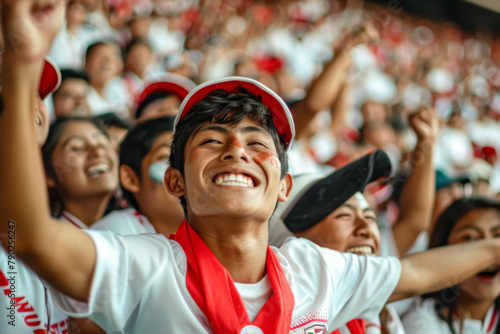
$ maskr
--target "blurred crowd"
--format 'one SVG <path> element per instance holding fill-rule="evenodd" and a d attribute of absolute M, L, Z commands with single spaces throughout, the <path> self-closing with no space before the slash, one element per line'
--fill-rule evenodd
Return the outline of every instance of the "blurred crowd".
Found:
<path fill-rule="evenodd" d="M 327 71 L 329 63 L 348 49 L 350 63 L 343 68 L 327 102 L 312 109 L 314 116 L 302 125 L 293 150 L 291 167 L 294 174 L 321 170 L 328 166 L 338 167 L 375 148 L 384 148 L 397 166 L 415 146 L 416 138 L 408 126 L 408 116 L 421 105 L 433 105 L 440 116 L 441 128 L 435 154 L 435 167 L 450 177 L 467 176 L 472 180 L 475 192 L 490 195 L 500 193 L 500 165 L 496 153 L 500 145 L 500 40 L 487 32 L 465 32 L 453 23 L 432 21 L 409 15 L 396 6 L 384 6 L 356 1 L 321 0 L 307 1 L 261 2 L 241 0 L 227 1 L 164 0 L 148 1 L 123 1 L 73 0 L 68 2 L 65 26 L 56 39 L 49 55 L 70 79 L 47 101 L 53 117 L 72 115 L 98 115 L 111 112 L 132 126 L 141 93 L 148 82 L 166 73 L 182 75 L 198 84 L 229 75 L 238 75 L 257 79 L 275 91 L 292 106 L 314 94 L 314 80 Z M 378 34 L 360 42 L 359 27 L 371 25 Z M 336 80 L 330 75 L 321 84 Z"/>
<path fill-rule="evenodd" d="M 159 232 L 167 236 L 175 232 L 185 216 L 179 200 L 167 192 L 163 184 L 175 119 L 184 98 L 199 84 L 229 76 L 241 76 L 257 80 L 276 92 L 288 105 L 294 118 L 296 134 L 290 150 L 290 171 L 292 175 L 327 172 L 342 167 L 379 148 L 387 153 L 393 173 L 383 184 L 372 184 L 363 189 L 367 202 L 375 209 L 381 237 L 380 255 L 398 255 L 428 249 L 429 236 L 440 214 L 455 201 L 476 195 L 500 199 L 500 56 L 500 37 L 486 31 L 465 31 L 453 22 L 429 20 L 404 12 L 397 2 L 384 6 L 357 0 L 258 1 L 254 0 L 68 0 L 65 25 L 54 40 L 45 69 L 60 68 L 60 77 L 56 79 L 43 70 L 39 94 L 49 112 L 51 129 L 37 140 L 42 150 L 52 215 L 82 228 L 107 229 L 126 234 Z M 394 305 L 394 314 L 404 315 L 412 301 Z M 424 161 L 430 153 L 434 170 L 430 173 L 421 172 Z M 69 327 L 82 328 L 95 324 L 72 318 Z M 36 113 L 43 108 L 35 105 L 35 124 L 43 128 L 46 122 Z M 440 125 L 434 137 L 434 115 Z M 421 122 L 409 120 L 420 112 Z M 390 333 L 405 333 L 398 321 L 399 328 Z M 423 183 L 435 181 L 428 190 Z M 102 333 L 94 327 L 87 332 Z M 403 243 L 401 235 L 411 235 Z M 399 223 L 403 228 L 390 230 Z"/>

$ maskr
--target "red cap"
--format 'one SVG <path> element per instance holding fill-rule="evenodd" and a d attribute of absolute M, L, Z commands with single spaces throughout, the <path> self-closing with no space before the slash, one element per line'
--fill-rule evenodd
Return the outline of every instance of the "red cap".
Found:
<path fill-rule="evenodd" d="M 50 94 L 54 92 L 61 84 L 61 74 L 57 65 L 49 58 L 45 56 L 45 62 L 39 86 L 39 95 L 42 100 L 46 98 Z"/>
<path fill-rule="evenodd" d="M 140 105 L 150 94 L 161 91 L 170 93 L 175 95 L 182 101 L 189 93 L 192 90 L 196 87 L 196 84 L 187 78 L 180 75 L 172 74 L 167 74 L 162 76 L 156 76 L 146 81 L 144 89 L 138 99 L 137 104 Z"/>
<path fill-rule="evenodd" d="M 213 90 L 222 89 L 229 92 L 238 92 L 237 87 L 243 87 L 251 93 L 261 97 L 262 101 L 269 109 L 273 116 L 275 126 L 279 133 L 283 137 L 289 148 L 295 134 L 293 118 L 286 104 L 279 96 L 266 86 L 255 80 L 243 77 L 232 76 L 207 82 L 198 86 L 190 92 L 188 96 L 184 99 L 180 108 L 174 124 L 174 129 L 180 119 L 186 115 L 194 104 L 207 97 Z"/>

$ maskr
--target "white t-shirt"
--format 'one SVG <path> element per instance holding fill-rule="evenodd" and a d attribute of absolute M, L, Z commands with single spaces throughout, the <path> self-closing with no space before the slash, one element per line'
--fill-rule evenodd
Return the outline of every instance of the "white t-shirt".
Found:
<path fill-rule="evenodd" d="M 95 230 L 111 231 L 123 235 L 128 235 L 148 233 L 156 233 L 155 229 L 145 216 L 141 215 L 134 209 L 129 209 L 113 211 L 92 225 L 90 229 Z"/>
<path fill-rule="evenodd" d="M 57 310 L 53 305 L 52 299 L 47 288 L 47 295 L 44 284 L 41 279 L 17 258 L 9 262 L 7 250 L 0 246 L 0 295 L 0 308 L 2 311 L 0 325 L 0 333 L 33 334 L 37 334 L 37 331 L 46 330 L 48 321 L 48 315 L 50 312 L 50 325 L 51 333 L 62 334 L 67 333 L 68 324 L 67 321 L 68 316 Z"/>
<path fill-rule="evenodd" d="M 110 232 L 96 231 L 86 231 L 93 239 L 97 252 L 96 265 L 88 303 L 75 301 L 54 290 L 51 291 L 56 304 L 72 316 L 89 317 L 109 333 L 165 333 L 168 328 L 168 333 L 213 333 L 208 321 L 191 296 L 186 286 L 187 260 L 182 248 L 178 243 L 159 234 L 120 236 Z M 401 268 L 398 258 L 379 258 L 342 253 L 322 248 L 305 239 L 289 239 L 279 250 L 273 247 L 295 297 L 295 307 L 293 312 L 290 333 L 301 333 L 313 329 L 333 330 L 362 314 L 369 319 L 377 316 L 399 280 Z M 242 290 L 241 284 L 236 284 L 246 305 L 253 304 L 255 300 L 264 300 L 269 296 L 265 287 L 254 289 L 255 296 L 250 296 L 252 289 Z"/>
<path fill-rule="evenodd" d="M 442 334 L 452 334 L 447 323 L 441 319 L 435 311 L 436 300 L 428 299 L 423 301 L 419 300 L 414 303 L 408 313 L 403 319 L 403 325 L 407 334 L 419 334 L 423 333 Z M 493 305 L 489 310 L 484 321 L 472 319 L 463 319 L 463 331 L 460 330 L 461 325 L 459 319 L 452 322 L 456 333 L 471 334 L 493 334 L 499 324 L 498 310 L 496 312 Z"/>
<path fill-rule="evenodd" d="M 9 252 L 15 256 L 15 242 L 8 250 L 1 247 L 0 254 L 0 309 L 3 310 L 2 317 L 0 324 L 0 333 L 33 334 L 37 334 L 46 329 L 49 320 L 48 316 L 50 313 L 50 327 L 51 333 L 62 334 L 67 333 L 68 327 L 68 316 L 58 310 L 54 305 L 48 289 L 43 281 L 27 266 L 17 258 L 9 260 Z M 85 225 L 75 217 L 64 211 L 62 219 L 75 225 L 80 228 L 85 228 Z M 15 311 L 11 312 L 8 308 L 13 304 Z"/>

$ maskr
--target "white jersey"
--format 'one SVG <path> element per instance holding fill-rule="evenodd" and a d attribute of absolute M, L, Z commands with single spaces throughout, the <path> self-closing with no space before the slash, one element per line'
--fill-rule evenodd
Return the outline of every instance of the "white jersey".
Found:
<path fill-rule="evenodd" d="M 422 333 L 443 334 L 452 334 L 448 324 L 439 317 L 435 310 L 436 302 L 432 299 L 423 300 L 419 300 L 414 303 L 403 320 L 403 325 L 407 334 L 418 334 Z M 488 311 L 484 321 L 472 319 L 456 320 L 453 321 L 453 327 L 456 333 L 471 334 L 491 334 L 495 333 L 496 329 L 499 325 L 499 311 L 492 306 Z"/>
<path fill-rule="evenodd" d="M 385 308 L 388 313 L 388 319 L 386 325 L 387 332 L 384 332 L 384 334 L 405 334 L 405 332 L 401 320 L 396 312 L 390 305 L 386 305 Z M 375 322 L 367 321 L 365 328 L 365 334 L 382 334 L 381 329 L 380 320 L 377 318 Z M 347 325 L 342 325 L 335 334 L 352 334 Z"/>
<path fill-rule="evenodd" d="M 186 286 L 187 259 L 180 244 L 159 234 L 149 234 L 124 236 L 102 231 L 86 231 L 94 241 L 97 253 L 96 263 L 88 304 L 73 300 L 52 289 L 54 300 L 59 307 L 72 316 L 89 317 L 109 333 L 213 333 L 210 324 L 191 296 Z M 305 239 L 290 239 L 279 249 L 272 247 L 278 258 L 295 297 L 295 306 L 292 316 L 290 333 L 314 333 L 331 331 L 361 314 L 372 319 L 376 317 L 399 281 L 401 267 L 398 258 L 380 258 L 342 253 L 322 248 Z M 269 296 L 269 284 L 267 279 L 255 284 L 235 284 L 252 319 Z"/>
<path fill-rule="evenodd" d="M 134 209 L 127 209 L 123 210 L 118 210 L 110 213 L 95 223 L 91 227 L 92 230 L 98 230 L 111 231 L 118 234 L 124 235 L 128 235 L 148 233 L 156 233 L 154 226 L 150 223 L 146 217 L 140 214 Z"/>
<path fill-rule="evenodd" d="M 27 266 L 15 257 L 15 241 L 7 249 L 1 248 L 0 253 L 0 287 L 1 291 L 0 304 L 0 308 L 5 313 L 1 313 L 0 329 L 0 333 L 33 334 L 43 334 L 49 325 L 51 334 L 66 334 L 68 330 L 68 316 L 57 309 L 54 305 L 46 284 Z M 61 218 L 81 228 L 85 228 L 84 224 L 66 211 Z M 9 258 L 9 255 L 14 255 L 14 258 Z"/>

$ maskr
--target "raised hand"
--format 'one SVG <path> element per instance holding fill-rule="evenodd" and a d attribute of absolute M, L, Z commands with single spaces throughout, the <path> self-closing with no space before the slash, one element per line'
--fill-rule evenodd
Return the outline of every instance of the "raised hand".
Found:
<path fill-rule="evenodd" d="M 417 136 L 418 140 L 435 140 L 437 136 L 439 128 L 439 120 L 434 108 L 427 106 L 421 106 L 420 110 L 410 115 L 409 120 L 410 125 L 415 132 Z"/>
<path fill-rule="evenodd" d="M 53 40 L 63 25 L 64 20 L 65 0 L 1 0 L 1 13 L 2 35 L 4 43 L 4 55 L 13 56 L 20 62 L 30 62 L 41 60 L 45 55 L 49 53 Z"/>

